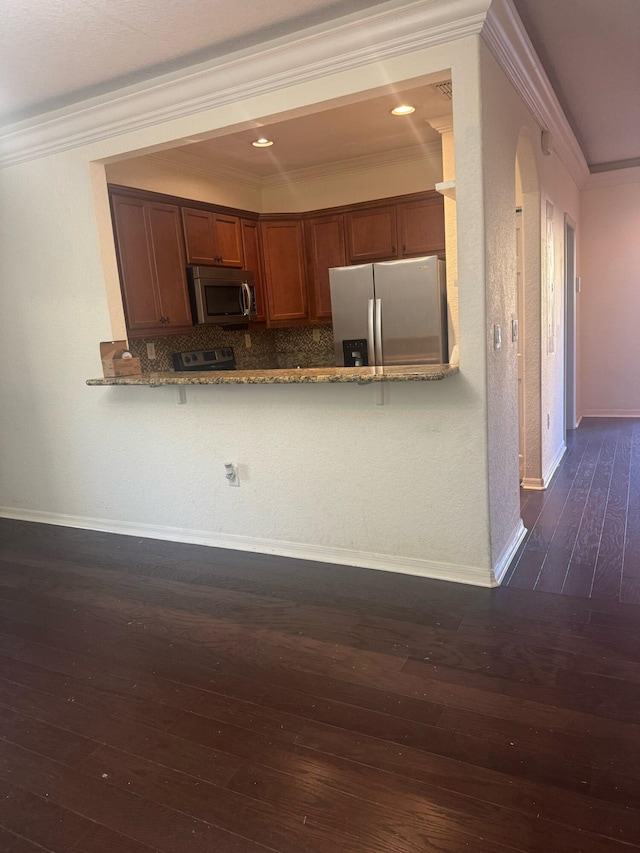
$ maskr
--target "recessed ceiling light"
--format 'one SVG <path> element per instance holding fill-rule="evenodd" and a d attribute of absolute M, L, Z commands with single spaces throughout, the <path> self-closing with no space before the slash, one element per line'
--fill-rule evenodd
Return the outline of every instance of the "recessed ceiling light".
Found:
<path fill-rule="evenodd" d="M 264 137 L 262 137 L 252 142 L 252 146 L 259 148 L 264 148 L 272 146 L 274 142 Z"/>
<path fill-rule="evenodd" d="M 401 105 L 391 110 L 391 114 L 398 116 L 407 115 L 411 114 L 415 112 L 415 107 L 408 105 Z"/>

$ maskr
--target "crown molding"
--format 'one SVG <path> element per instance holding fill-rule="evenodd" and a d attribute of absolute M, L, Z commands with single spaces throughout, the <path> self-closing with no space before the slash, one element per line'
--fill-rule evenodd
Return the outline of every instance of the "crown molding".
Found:
<path fill-rule="evenodd" d="M 624 170 L 639 166 L 640 166 L 640 157 L 636 157 L 629 159 L 605 162 L 604 163 L 590 164 L 589 168 L 592 174 L 603 172 L 609 172 L 615 170 Z"/>
<path fill-rule="evenodd" d="M 589 169 L 581 148 L 571 128 L 554 91 L 511 0 L 494 0 L 487 14 L 482 36 L 493 55 L 524 101 L 542 130 L 550 131 L 553 138 L 553 148 L 577 185 L 581 187 L 589 177 Z"/>
<path fill-rule="evenodd" d="M 262 178 L 262 186 L 269 187 L 290 183 L 316 179 L 329 178 L 336 175 L 414 161 L 423 160 L 428 153 L 441 158 L 442 151 L 440 141 L 388 151 L 356 158 L 352 158 L 323 165 L 304 168 Z"/>
<path fill-rule="evenodd" d="M 263 179 L 258 175 L 218 163 L 211 163 L 203 158 L 178 149 L 170 150 L 144 155 L 148 159 L 162 163 L 180 171 L 216 180 L 221 180 L 259 190 L 263 184 Z"/>
<path fill-rule="evenodd" d="M 591 174 L 582 189 L 585 191 L 595 190 L 608 187 L 627 184 L 627 185 L 640 183 L 640 166 L 636 166 L 628 168 L 617 169 L 610 171 Z"/>
<path fill-rule="evenodd" d="M 427 121 L 434 130 L 441 134 L 449 132 L 453 132 L 453 115 L 445 115 L 429 119 Z"/>
<path fill-rule="evenodd" d="M 240 51 L 174 72 L 5 127 L 0 134 L 0 166 L 16 164 L 211 109 L 387 59 L 479 33 L 486 17 L 489 0 L 391 0 L 385 4 Z"/>
<path fill-rule="evenodd" d="M 425 156 L 441 157 L 441 143 L 437 141 L 428 143 L 330 163 L 263 177 L 196 156 L 180 149 L 146 155 L 146 158 L 162 163 L 180 171 L 198 175 L 214 180 L 224 180 L 259 190 L 306 180 L 325 179 L 338 175 L 368 169 L 424 160 Z"/>

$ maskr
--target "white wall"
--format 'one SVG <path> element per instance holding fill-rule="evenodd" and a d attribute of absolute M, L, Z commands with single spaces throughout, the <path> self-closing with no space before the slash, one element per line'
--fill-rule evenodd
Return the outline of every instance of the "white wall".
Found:
<path fill-rule="evenodd" d="M 272 92 L 7 168 L 2 175 L 3 204 L 10 213 L 0 232 L 0 313 L 11 319 L 0 338 L 2 421 L 0 513 L 16 516 L 216 542 L 227 545 L 405 570 L 485 584 L 492 580 L 489 535 L 483 197 L 482 193 L 478 38 L 468 37 Z M 438 71 L 450 67 L 454 81 L 458 194 L 459 264 L 460 376 L 438 383 L 409 383 L 386 388 L 387 405 L 375 407 L 372 388 L 353 386 L 238 386 L 189 389 L 187 406 L 177 406 L 171 388 L 88 388 L 84 379 L 100 374 L 98 342 L 109 338 L 120 320 L 109 313 L 104 280 L 112 294 L 117 285 L 104 173 L 91 162 L 146 150 L 194 134 L 337 97 Z M 221 463 L 231 460 L 241 464 L 242 488 L 229 491 Z M 22 353 L 20 371 L 15 368 L 14 352 Z"/>
<path fill-rule="evenodd" d="M 485 210 L 487 291 L 485 337 L 488 365 L 489 483 L 493 560 L 497 559 L 511 538 L 514 527 L 519 524 L 518 471 L 517 345 L 511 341 L 510 329 L 512 317 L 517 315 L 516 264 L 514 216 L 516 203 L 515 160 L 519 136 L 524 128 L 532 140 L 539 139 L 539 127 L 483 42 L 481 54 L 482 91 L 484 204 Z M 563 349 L 563 228 L 565 211 L 578 221 L 578 189 L 556 154 L 543 157 L 539 145 L 534 145 L 542 201 L 539 221 L 543 222 L 545 199 L 551 200 L 555 209 L 555 282 L 556 292 L 555 315 L 556 337 L 555 353 L 548 352 L 544 333 L 541 349 L 540 396 L 542 417 L 541 448 L 543 478 L 547 477 L 563 448 L 563 382 L 564 372 Z M 493 324 L 500 324 L 502 331 L 502 349 L 493 350 Z M 536 282 L 526 282 L 525 287 L 535 286 Z M 535 390 L 527 387 L 527 394 Z"/>
<path fill-rule="evenodd" d="M 158 156 L 151 155 L 124 160 L 106 165 L 107 182 L 192 199 L 204 202 L 260 212 L 262 203 L 260 186 L 254 181 L 234 181 L 182 169 Z"/>
<path fill-rule="evenodd" d="M 580 329 L 580 413 L 584 416 L 640 416 L 640 385 L 638 378 L 640 359 L 640 336 L 638 319 L 640 315 L 640 167 L 593 175 L 581 195 L 581 231 L 580 256 L 582 287 L 579 297 L 581 304 Z"/>
<path fill-rule="evenodd" d="M 161 156 L 145 156 L 125 160 L 105 166 L 109 182 L 262 213 L 299 212 L 325 208 L 432 189 L 437 181 L 442 180 L 442 154 L 440 142 L 425 146 L 422 155 L 385 163 L 371 163 L 368 159 L 341 164 L 340 168 L 329 168 L 321 174 L 291 174 L 284 180 L 262 180 L 246 176 L 245 180 L 226 179 L 212 174 L 199 174 L 166 161 Z"/>

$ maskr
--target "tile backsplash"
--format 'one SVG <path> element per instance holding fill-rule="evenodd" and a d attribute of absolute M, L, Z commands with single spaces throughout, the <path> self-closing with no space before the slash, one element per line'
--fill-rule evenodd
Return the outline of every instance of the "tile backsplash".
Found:
<path fill-rule="evenodd" d="M 325 325 L 244 331 L 230 331 L 221 326 L 197 325 L 189 334 L 181 335 L 130 339 L 129 344 L 132 355 L 140 357 L 142 373 L 172 370 L 172 353 L 181 351 L 210 349 L 227 346 L 233 347 L 238 369 L 262 369 L 331 366 L 335 364 L 332 327 Z M 154 343 L 156 356 L 154 361 L 148 359 L 146 343 Z"/>

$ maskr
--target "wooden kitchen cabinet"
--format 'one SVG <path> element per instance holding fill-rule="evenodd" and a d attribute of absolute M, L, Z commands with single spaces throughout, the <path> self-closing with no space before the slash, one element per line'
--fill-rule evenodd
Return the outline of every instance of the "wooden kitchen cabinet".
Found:
<path fill-rule="evenodd" d="M 329 269 L 333 267 L 344 266 L 346 262 L 346 255 L 344 225 L 344 214 L 336 214 L 310 218 L 305 223 L 305 243 L 307 258 L 310 322 L 329 322 L 332 316 L 330 294 Z"/>
<path fill-rule="evenodd" d="M 193 325 L 186 279 L 186 263 L 183 245 L 182 225 L 179 206 L 143 200 L 128 196 L 112 195 L 113 220 L 127 328 L 131 337 L 152 334 L 174 334 L 186 330 Z"/>
<path fill-rule="evenodd" d="M 269 324 L 283 326 L 289 324 L 297 325 L 308 319 L 308 308 L 303 231 L 302 222 L 299 218 L 281 219 L 274 219 L 260 221 L 261 240 L 263 252 Z"/>
<path fill-rule="evenodd" d="M 397 213 L 399 255 L 404 258 L 432 254 L 443 254 L 445 250 L 444 199 L 441 195 L 434 193 L 428 197 L 398 204 Z"/>
<path fill-rule="evenodd" d="M 244 263 L 240 218 L 234 216 L 197 209 L 182 207 L 182 215 L 187 261 L 190 264 L 212 265 L 242 268 Z"/>
<path fill-rule="evenodd" d="M 345 213 L 345 222 L 347 257 L 350 264 L 366 263 L 381 260 L 391 259 L 397 257 L 397 222 L 396 205 L 388 205 L 360 210 L 353 210 Z"/>
<path fill-rule="evenodd" d="M 262 266 L 262 253 L 260 243 L 259 227 L 256 220 L 242 220 L 241 221 L 241 230 L 245 269 L 252 272 L 254 276 L 256 308 L 256 316 L 251 320 L 257 322 L 267 321 L 267 307 Z"/>

